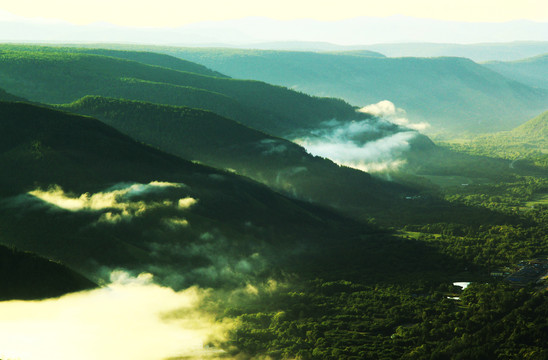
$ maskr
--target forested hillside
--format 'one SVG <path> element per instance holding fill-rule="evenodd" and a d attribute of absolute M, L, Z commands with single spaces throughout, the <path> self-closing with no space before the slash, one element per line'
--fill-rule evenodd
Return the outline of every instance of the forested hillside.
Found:
<path fill-rule="evenodd" d="M 512 160 L 511 167 L 531 165 L 540 166 L 546 170 L 548 167 L 548 112 L 545 112 L 530 120 L 510 131 L 484 135 L 468 140 L 459 140 L 447 143 L 452 148 L 459 151 L 464 151 L 473 154 L 479 154 L 496 158 L 503 158 Z"/>
<path fill-rule="evenodd" d="M 374 213 L 381 207 L 398 206 L 404 195 L 415 190 L 372 177 L 368 174 L 361 171 L 337 165 L 328 159 L 312 156 L 303 148 L 287 140 L 275 137 L 244 126 L 236 122 L 207 111 L 148 103 L 99 97 L 86 97 L 69 105 L 58 107 L 68 111 L 93 116 L 138 140 L 173 154 L 219 168 L 233 171 L 263 183 L 276 190 L 304 200 L 308 200 L 361 216 L 368 213 Z"/>
<path fill-rule="evenodd" d="M 63 52 L 59 53 L 28 51 L 5 51 L 0 54 L 0 82 L 5 90 L 33 101 L 45 103 L 65 103 L 74 101 L 86 95 L 98 95 L 207 109 L 260 130 L 264 130 L 277 134 L 287 133 L 299 128 L 314 126 L 320 122 L 336 118 L 341 120 L 352 119 L 366 116 L 356 114 L 355 109 L 341 100 L 317 98 L 283 88 L 256 81 L 245 81 L 213 77 L 148 65 L 132 61 L 97 55 Z"/>

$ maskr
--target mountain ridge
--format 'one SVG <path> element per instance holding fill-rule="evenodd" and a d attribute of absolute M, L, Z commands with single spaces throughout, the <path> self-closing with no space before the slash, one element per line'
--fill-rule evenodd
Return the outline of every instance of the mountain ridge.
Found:
<path fill-rule="evenodd" d="M 540 55 L 534 57 L 506 62 L 498 61 L 494 61 L 483 63 L 484 66 L 509 78 L 537 88 L 548 89 L 548 62 L 548 53 Z"/>
<path fill-rule="evenodd" d="M 536 89 L 507 78 L 468 59 L 451 57 L 429 58 L 378 58 L 354 56 L 347 53 L 331 54 L 222 49 L 182 49 L 178 50 L 177 56 L 198 62 L 234 77 L 263 80 L 320 96 L 330 96 L 342 98 L 354 105 L 363 106 L 385 100 L 389 100 L 406 111 L 409 118 L 415 122 L 427 121 L 434 127 L 428 131 L 459 131 L 484 132 L 510 129 L 544 109 L 548 104 L 548 91 Z"/>
<path fill-rule="evenodd" d="M 260 81 L 249 81 L 212 77 L 147 65 L 138 62 L 97 55 L 78 53 L 52 53 L 25 51 L 14 52 L 6 51 L 0 54 L 0 85 L 6 90 L 34 101 L 46 103 L 65 103 L 74 101 L 86 95 L 98 95 L 188 106 L 210 110 L 258 129 L 279 135 L 290 132 L 296 128 L 309 127 L 320 122 L 334 118 L 345 119 L 364 118 L 365 114 L 356 113 L 354 108 L 341 99 L 320 98 L 293 91 L 283 87 L 270 85 Z"/>

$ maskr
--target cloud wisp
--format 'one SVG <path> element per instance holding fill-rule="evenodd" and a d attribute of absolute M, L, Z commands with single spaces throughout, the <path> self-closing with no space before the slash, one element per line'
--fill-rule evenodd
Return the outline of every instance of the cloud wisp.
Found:
<path fill-rule="evenodd" d="M 412 124 L 404 117 L 405 113 L 402 109 L 396 108 L 394 104 L 388 101 L 382 101 L 376 104 L 369 105 L 361 109 L 360 112 L 369 113 L 375 117 L 359 121 L 342 122 L 334 120 L 323 123 L 323 127 L 312 131 L 310 135 L 293 140 L 313 155 L 328 158 L 339 164 L 369 172 L 381 172 L 395 170 L 406 163 L 405 154 L 410 148 L 410 143 L 417 135 L 417 128 L 424 128 L 426 124 Z"/>
<path fill-rule="evenodd" d="M 190 208 L 197 203 L 197 200 L 191 197 L 186 197 L 179 199 L 175 204 L 172 200 L 152 201 L 147 201 L 142 198 L 148 194 L 161 192 L 171 188 L 184 188 L 185 184 L 153 181 L 147 184 L 126 184 L 118 185 L 105 191 L 92 194 L 86 193 L 77 196 L 68 194 L 60 187 L 56 185 L 51 187 L 47 190 L 37 189 L 26 193 L 34 198 L 40 200 L 44 203 L 59 209 L 75 212 L 80 211 L 97 212 L 101 213 L 98 222 L 109 223 L 117 223 L 121 221 L 129 221 L 135 217 L 141 216 L 147 211 L 155 208 L 168 207 L 174 207 L 182 210 Z"/>

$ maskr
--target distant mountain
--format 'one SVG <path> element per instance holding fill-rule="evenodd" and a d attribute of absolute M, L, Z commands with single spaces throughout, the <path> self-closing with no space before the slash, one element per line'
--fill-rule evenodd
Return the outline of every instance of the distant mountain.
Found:
<path fill-rule="evenodd" d="M 320 122 L 335 118 L 343 120 L 366 116 L 355 112 L 355 108 L 338 99 L 321 99 L 293 91 L 285 88 L 256 81 L 244 81 L 200 75 L 111 57 L 80 53 L 31 51 L 7 51 L 0 53 L 0 87 L 16 95 L 44 103 L 68 103 L 87 95 L 98 95 L 174 105 L 181 105 L 209 110 L 252 127 L 279 135 L 294 131 L 299 128 L 313 127 Z"/>
<path fill-rule="evenodd" d="M 440 43 L 419 43 L 415 42 L 399 43 L 381 43 L 353 45 L 343 45 L 321 42 L 283 42 L 253 43 L 236 45 L 232 44 L 206 44 L 199 46 L 186 46 L 200 49 L 206 48 L 244 50 L 273 50 L 278 51 L 331 53 L 336 52 L 361 52 L 371 57 L 461 57 L 468 58 L 476 62 L 497 61 L 515 61 L 548 53 L 548 41 L 526 41 L 460 44 Z M 91 48 L 140 51 L 144 50 L 177 56 L 178 49 L 185 46 L 151 45 L 96 43 L 68 45 L 57 45 L 61 46 L 73 46 Z"/>
<path fill-rule="evenodd" d="M 0 245 L 0 301 L 6 300 L 19 299 L 31 300 L 52 297 L 57 297 L 67 293 L 90 289 L 97 286 L 87 279 L 59 263 L 40 257 L 35 254 L 20 251 Z"/>
<path fill-rule="evenodd" d="M 355 105 L 362 106 L 388 99 L 405 110 L 410 119 L 418 122 L 427 121 L 433 126 L 432 131 L 460 132 L 464 131 L 481 132 L 509 129 L 544 109 L 548 104 L 548 91 L 533 88 L 506 78 L 499 74 L 469 60 L 460 58 L 376 58 L 350 52 L 330 54 L 322 53 L 265 51 L 254 50 L 181 48 L 173 55 L 200 63 L 234 77 L 261 80 L 319 96 L 339 97 Z"/>
<path fill-rule="evenodd" d="M 367 46 L 363 45 L 342 45 L 324 42 L 288 41 L 281 41 L 279 42 L 271 42 L 247 44 L 242 45 L 216 44 L 203 45 L 196 47 L 216 48 L 243 49 L 289 51 L 297 51 L 301 52 L 305 51 L 314 52 L 345 52 L 358 51 L 365 55 L 373 57 L 386 57 L 385 55 L 375 51 L 367 50 Z M 59 44 L 55 46 L 62 47 L 91 48 L 131 51 L 141 51 L 145 48 L 152 52 L 156 53 L 167 54 L 175 56 L 178 49 L 182 46 L 164 45 L 152 45 L 100 43 L 85 43 L 83 44 Z"/>
<path fill-rule="evenodd" d="M 484 66 L 505 76 L 506 77 L 530 86 L 539 88 L 548 89 L 548 53 L 531 58 L 509 62 L 488 62 L 483 64 Z"/>
<path fill-rule="evenodd" d="M 490 61 L 513 61 L 535 56 L 548 52 L 548 42 L 545 38 L 540 41 L 524 41 L 506 42 L 507 40 L 490 43 L 483 43 L 476 41 L 470 44 L 432 43 L 419 43 L 415 42 L 407 43 L 403 43 L 377 44 L 364 46 L 365 49 L 380 52 L 389 57 L 439 57 L 443 56 L 458 57 L 465 57 L 477 62 Z"/>
<path fill-rule="evenodd" d="M 422 42 L 439 43 L 443 42 L 456 43 L 502 42 L 528 40 L 545 42 L 548 24 L 544 22 L 529 21 L 525 20 L 502 22 L 470 22 L 448 21 L 395 15 L 386 17 L 359 17 L 334 21 L 322 21 L 310 19 L 278 20 L 265 17 L 251 17 L 221 21 L 196 22 L 179 27 L 156 27 L 152 28 L 124 27 L 106 23 L 97 23 L 86 25 L 76 25 L 60 21 L 52 21 L 45 23 L 31 19 L 13 17 L 0 23 L 0 41 L 39 42 L 96 42 L 175 45 L 199 45 L 214 46 L 227 45 L 238 46 L 269 42 L 324 42 L 347 45 L 357 45 L 381 43 Z"/>
<path fill-rule="evenodd" d="M 145 64 L 163 67 L 179 71 L 189 72 L 201 75 L 227 78 L 227 76 L 215 71 L 209 69 L 202 65 L 167 55 L 159 53 L 136 51 L 106 49 L 97 47 L 89 48 L 89 45 L 71 46 L 43 46 L 33 45 L 11 44 L 1 44 L 0 49 L 11 51 L 24 51 L 33 52 L 56 53 L 77 53 L 101 55 L 106 56 L 135 61 Z"/>
<path fill-rule="evenodd" d="M 324 42 L 288 41 L 280 41 L 278 42 L 271 42 L 247 44 L 238 46 L 233 45 L 223 47 L 246 49 L 267 50 L 290 51 L 301 51 L 324 52 L 335 52 L 356 51 L 360 51 L 364 55 L 375 57 L 385 57 L 385 55 L 375 51 L 366 50 L 367 46 L 363 45 L 342 45 Z M 163 47 L 162 54 L 164 49 L 168 49 L 168 47 Z"/>

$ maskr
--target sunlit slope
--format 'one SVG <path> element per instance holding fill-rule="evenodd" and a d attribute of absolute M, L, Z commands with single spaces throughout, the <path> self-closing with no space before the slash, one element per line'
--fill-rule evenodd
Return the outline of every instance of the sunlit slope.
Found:
<path fill-rule="evenodd" d="M 494 61 L 483 64 L 484 66 L 505 76 L 510 79 L 521 82 L 530 86 L 546 89 L 548 89 L 548 54 L 545 54 L 534 57 L 521 60 L 508 62 Z"/>
<path fill-rule="evenodd" d="M 361 213 L 396 202 L 404 196 L 406 189 L 393 183 L 376 179 L 364 172 L 337 165 L 327 159 L 312 156 L 301 147 L 289 141 L 252 129 L 208 111 L 140 102 L 88 96 L 71 104 L 59 108 L 69 111 L 93 116 L 138 140 L 184 158 L 196 160 L 215 167 L 234 170 L 241 174 L 263 183 L 272 188 L 300 198 L 347 210 L 351 208 L 360 208 Z"/>
<path fill-rule="evenodd" d="M 44 103 L 68 103 L 87 95 L 98 95 L 207 109 L 255 128 L 274 133 L 278 135 L 290 132 L 297 128 L 311 127 L 322 121 L 336 118 L 342 120 L 358 117 L 353 107 L 341 100 L 316 98 L 281 87 L 255 81 L 246 81 L 211 77 L 154 66 L 146 65 L 138 62 L 97 55 L 69 53 L 27 52 L 7 52 L 0 53 L 0 86 L 13 94 Z"/>
<path fill-rule="evenodd" d="M 428 122 L 434 127 L 430 130 L 464 131 L 479 132 L 509 129 L 544 109 L 548 104 L 548 92 L 516 82 L 467 59 L 461 58 L 380 58 L 357 56 L 350 53 L 326 54 L 299 52 L 211 49 L 181 49 L 177 54 L 182 58 L 197 62 L 237 78 L 254 79 L 285 86 L 314 95 L 339 97 L 355 105 L 362 106 L 386 99 L 405 109 L 411 120 Z"/>
<path fill-rule="evenodd" d="M 92 288 L 96 285 L 85 278 L 59 263 L 53 262 L 31 253 L 22 252 L 17 250 L 0 245 L 0 300 L 21 299 L 38 299 L 59 296 L 69 292 L 74 292 Z"/>
<path fill-rule="evenodd" d="M 546 169 L 548 169 L 548 112 L 544 112 L 530 120 L 510 131 L 501 132 L 490 134 L 480 136 L 471 140 L 451 143 L 449 145 L 453 148 L 475 154 L 480 154 L 486 156 L 503 158 L 513 160 L 510 166 L 513 168 L 520 168 L 524 165 L 536 165 L 544 168 L 544 176 L 546 176 Z"/>
<path fill-rule="evenodd" d="M 548 111 L 547 111 L 530 120 L 509 132 L 510 135 L 527 139 L 530 141 L 539 141 L 545 144 L 548 140 Z"/>

